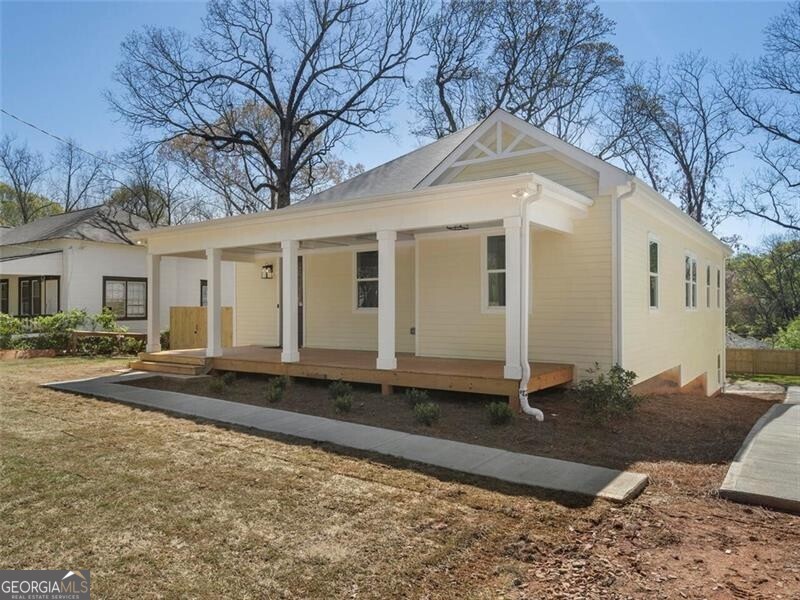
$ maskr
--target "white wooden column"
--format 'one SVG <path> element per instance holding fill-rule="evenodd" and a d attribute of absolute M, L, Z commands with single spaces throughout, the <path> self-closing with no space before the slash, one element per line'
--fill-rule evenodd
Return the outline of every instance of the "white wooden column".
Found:
<path fill-rule="evenodd" d="M 282 289 L 281 311 L 283 325 L 281 362 L 299 362 L 298 335 L 298 258 L 299 242 L 295 240 L 285 240 L 281 242 L 282 254 L 282 263 L 281 267 Z"/>
<path fill-rule="evenodd" d="M 396 302 L 395 285 L 395 259 L 396 231 L 384 230 L 377 232 L 378 246 L 378 353 L 376 364 L 378 369 L 391 370 L 397 367 L 395 352 L 395 306 Z"/>
<path fill-rule="evenodd" d="M 519 216 L 504 218 L 505 242 L 505 293 L 506 297 L 505 316 L 505 355 L 504 378 L 509 379 L 521 379 L 522 375 L 521 360 L 521 327 L 520 310 L 521 242 L 521 220 Z"/>
<path fill-rule="evenodd" d="M 158 352 L 161 350 L 160 337 L 161 330 L 160 323 L 160 266 L 161 256 L 147 253 L 147 313 L 148 317 L 147 326 L 147 335 L 146 352 Z"/>
<path fill-rule="evenodd" d="M 221 329 L 221 248 L 210 248 L 206 250 L 207 270 L 207 338 L 206 357 L 222 356 Z"/>

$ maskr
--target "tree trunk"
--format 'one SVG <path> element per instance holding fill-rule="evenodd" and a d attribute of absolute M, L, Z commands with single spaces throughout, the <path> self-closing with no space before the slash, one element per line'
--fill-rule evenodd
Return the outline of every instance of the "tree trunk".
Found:
<path fill-rule="evenodd" d="M 277 182 L 277 188 L 274 199 L 274 208 L 280 209 L 290 205 L 290 185 L 285 175 L 281 174 Z"/>

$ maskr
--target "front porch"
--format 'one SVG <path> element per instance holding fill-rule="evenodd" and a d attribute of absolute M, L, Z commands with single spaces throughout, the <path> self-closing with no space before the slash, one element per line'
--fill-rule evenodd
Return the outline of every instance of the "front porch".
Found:
<path fill-rule="evenodd" d="M 504 361 L 422 357 L 406 353 L 397 353 L 397 369 L 386 370 L 376 368 L 377 352 L 302 348 L 299 352 L 299 360 L 295 362 L 281 362 L 281 349 L 251 345 L 223 348 L 219 356 L 207 357 L 205 348 L 142 353 L 139 361 L 131 364 L 132 368 L 157 372 L 181 370 L 187 374 L 199 373 L 209 369 L 330 380 L 341 380 L 358 383 L 379 384 L 387 392 L 394 386 L 477 393 L 507 396 L 517 404 L 519 381 L 504 377 Z M 573 378 L 573 365 L 556 363 L 530 362 L 531 374 L 527 392 L 533 392 L 570 383 Z"/>

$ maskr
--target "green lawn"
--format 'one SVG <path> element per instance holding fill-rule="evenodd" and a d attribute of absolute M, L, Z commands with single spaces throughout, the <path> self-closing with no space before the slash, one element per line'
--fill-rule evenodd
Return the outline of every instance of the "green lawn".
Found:
<path fill-rule="evenodd" d="M 741 374 L 736 373 L 728 375 L 733 381 L 742 380 L 747 380 L 765 383 L 770 383 L 785 386 L 800 386 L 800 375 L 788 375 L 766 374 Z"/>

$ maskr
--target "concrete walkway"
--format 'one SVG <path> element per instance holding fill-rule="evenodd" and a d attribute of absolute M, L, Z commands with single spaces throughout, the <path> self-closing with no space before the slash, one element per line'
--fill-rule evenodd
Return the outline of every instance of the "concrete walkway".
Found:
<path fill-rule="evenodd" d="M 794 386 L 788 388 L 785 403 L 772 406 L 754 425 L 732 463 L 720 490 L 720 496 L 735 501 L 761 505 L 800 514 L 800 387 Z"/>
<path fill-rule="evenodd" d="M 298 413 L 187 394 L 128 386 L 119 382 L 149 375 L 135 374 L 44 384 L 48 388 L 118 401 L 138 406 L 249 428 L 260 431 L 288 435 L 386 455 L 466 473 L 524 485 L 598 497 L 617 502 L 625 502 L 635 497 L 646 487 L 648 480 L 646 475 L 507 451 Z"/>

